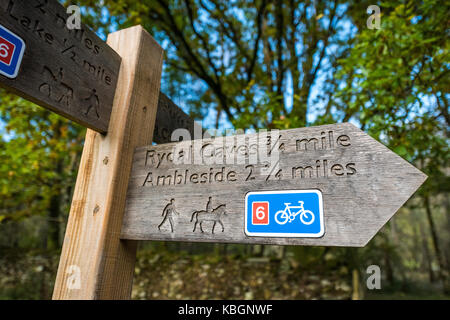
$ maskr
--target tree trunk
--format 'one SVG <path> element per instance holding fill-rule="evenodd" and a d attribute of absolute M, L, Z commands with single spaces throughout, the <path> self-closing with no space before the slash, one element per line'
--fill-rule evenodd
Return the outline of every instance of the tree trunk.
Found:
<path fill-rule="evenodd" d="M 419 240 L 421 239 L 421 233 L 419 229 L 420 222 L 418 218 L 415 210 L 413 210 L 413 214 L 412 216 L 411 223 L 413 230 L 413 245 L 411 249 L 411 254 L 414 260 L 417 261 L 421 261 L 421 262 L 416 271 L 420 272 L 426 268 L 422 268 L 424 259 L 420 259 L 423 257 L 418 255 L 421 251 L 421 244 Z"/>
<path fill-rule="evenodd" d="M 59 238 L 60 240 L 60 225 L 61 207 L 62 195 L 61 190 L 56 190 L 56 193 L 51 196 L 48 217 L 49 217 L 48 226 L 48 232 L 50 243 L 50 248 L 54 249 L 59 248 L 60 243 Z M 63 159 L 58 160 L 56 167 L 56 172 L 58 176 L 57 180 L 60 181 L 60 177 L 62 176 L 63 172 Z"/>
<path fill-rule="evenodd" d="M 439 267 L 438 276 L 442 282 L 445 290 L 447 290 L 446 280 L 445 273 L 446 268 L 440 248 L 438 239 L 437 232 L 432 214 L 431 206 L 430 202 L 430 198 L 427 194 L 424 198 L 426 212 L 432 238 L 434 250 L 435 252 Z"/>
<path fill-rule="evenodd" d="M 386 271 L 386 280 L 390 283 L 388 284 L 393 285 L 395 281 L 393 269 L 390 255 L 389 248 L 386 248 L 384 254 L 384 259 Z"/>
<path fill-rule="evenodd" d="M 447 193 L 445 193 L 443 203 L 444 201 L 444 209 L 446 213 L 447 230 L 450 230 L 450 198 Z M 450 237 L 448 237 L 445 249 L 444 250 L 446 260 L 447 272 L 447 276 L 449 276 L 450 274 Z"/>
<path fill-rule="evenodd" d="M 421 239 L 422 245 L 422 250 L 423 254 L 422 259 L 422 267 L 423 267 L 427 270 L 430 283 L 432 283 L 436 280 L 434 274 L 431 262 L 433 260 L 432 259 L 428 245 L 427 236 L 427 232 L 425 231 L 421 220 L 420 217 L 417 217 L 419 231 L 419 235 Z"/>
<path fill-rule="evenodd" d="M 64 158 L 59 154 L 55 156 L 57 160 L 55 168 L 56 177 L 53 182 L 52 190 L 54 193 L 51 197 L 48 212 L 48 224 L 49 246 L 50 249 L 55 249 L 59 248 L 60 244 L 60 224 L 61 208 L 61 204 L 63 197 L 62 180 L 64 168 Z M 61 131 L 63 123 L 60 119 L 52 126 L 53 138 L 54 140 L 59 141 L 61 138 Z"/>
<path fill-rule="evenodd" d="M 423 256 L 422 260 L 424 265 L 426 266 L 429 276 L 430 283 L 434 283 L 435 279 L 435 276 L 432 267 L 432 258 L 430 253 L 428 244 L 427 239 L 427 234 L 424 229 L 422 224 L 419 219 L 419 224 L 420 232 L 422 240 L 422 247 L 424 256 Z"/>
<path fill-rule="evenodd" d="M 393 228 L 392 223 L 392 219 L 386 227 L 386 237 L 384 243 L 383 249 L 384 257 L 383 255 L 384 260 L 386 279 L 391 286 L 393 285 L 395 281 L 393 265 L 392 260 L 391 247 L 390 243 L 392 240 L 389 235 L 392 235 L 392 230 Z"/>
<path fill-rule="evenodd" d="M 361 299 L 360 294 L 360 288 L 359 277 L 359 273 L 357 269 L 353 269 L 352 274 L 352 286 L 353 290 L 352 295 L 352 300 L 359 300 Z"/>

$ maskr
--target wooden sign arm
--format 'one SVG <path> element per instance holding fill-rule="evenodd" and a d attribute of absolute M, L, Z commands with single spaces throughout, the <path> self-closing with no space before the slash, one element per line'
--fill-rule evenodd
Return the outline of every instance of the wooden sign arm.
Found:
<path fill-rule="evenodd" d="M 162 91 L 159 96 L 155 127 L 153 138 L 153 141 L 158 144 L 174 142 L 170 138 L 175 129 L 187 129 L 190 135 L 191 139 L 197 138 L 194 132 L 195 128 L 201 128 L 202 135 L 205 133 L 206 129 L 201 127 L 201 124 L 195 121 L 170 99 Z"/>

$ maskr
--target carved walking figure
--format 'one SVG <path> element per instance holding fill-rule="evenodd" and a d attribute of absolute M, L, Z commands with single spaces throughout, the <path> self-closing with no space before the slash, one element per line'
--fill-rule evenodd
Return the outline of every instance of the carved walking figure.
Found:
<path fill-rule="evenodd" d="M 170 203 L 166 205 L 167 206 L 163 209 L 162 216 L 164 216 L 163 220 L 162 221 L 158 227 L 158 228 L 160 231 L 162 226 L 168 219 L 169 221 L 172 234 L 174 230 L 173 226 L 174 226 L 173 214 L 176 214 L 178 217 L 179 213 L 175 210 L 174 201 L 176 200 L 172 198 L 170 201 Z"/>
<path fill-rule="evenodd" d="M 190 221 L 192 222 L 194 220 L 194 216 L 196 218 L 193 230 L 194 233 L 195 231 L 198 223 L 200 225 L 200 229 L 202 233 L 204 232 L 202 226 L 203 222 L 208 221 L 214 222 L 212 229 L 212 233 L 214 234 L 214 230 L 217 223 L 219 223 L 222 227 L 222 232 L 224 232 L 224 226 L 222 220 L 223 215 L 227 215 L 226 210 L 226 205 L 222 204 L 210 212 L 202 210 L 193 212 L 192 216 Z"/>
<path fill-rule="evenodd" d="M 99 111 L 98 113 L 99 103 L 99 99 L 96 93 L 96 89 L 93 89 L 90 96 L 84 100 L 87 100 L 89 103 L 89 105 L 84 114 L 86 116 L 87 116 L 93 107 L 97 117 L 98 118 L 100 118 Z"/>

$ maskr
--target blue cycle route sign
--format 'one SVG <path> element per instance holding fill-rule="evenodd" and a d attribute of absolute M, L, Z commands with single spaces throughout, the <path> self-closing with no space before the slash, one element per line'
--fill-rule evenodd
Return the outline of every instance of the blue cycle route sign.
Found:
<path fill-rule="evenodd" d="M 282 191 L 271 191 L 251 192 L 247 193 L 245 200 L 245 233 L 247 236 L 262 237 L 301 237 L 305 238 L 309 237 L 314 238 L 322 237 L 324 233 L 323 204 L 322 193 L 318 190 L 284 190 Z"/>
<path fill-rule="evenodd" d="M 18 74 L 25 49 L 25 44 L 23 40 L 12 32 L 0 25 L 0 74 L 9 78 L 16 78 Z"/>

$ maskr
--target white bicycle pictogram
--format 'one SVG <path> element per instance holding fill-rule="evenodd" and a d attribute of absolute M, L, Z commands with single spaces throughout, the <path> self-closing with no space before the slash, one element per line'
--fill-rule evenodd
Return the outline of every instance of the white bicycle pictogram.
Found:
<path fill-rule="evenodd" d="M 292 206 L 291 203 L 284 203 L 286 207 L 282 210 L 278 211 L 275 215 L 275 219 L 278 224 L 283 225 L 287 223 L 287 222 L 291 223 L 295 218 L 298 214 L 302 224 L 309 225 L 313 223 L 315 219 L 315 216 L 313 212 L 309 210 L 305 210 L 303 206 L 305 202 L 301 201 L 298 201 L 299 205 L 297 206 Z M 293 209 L 300 209 L 295 212 L 290 211 Z"/>

